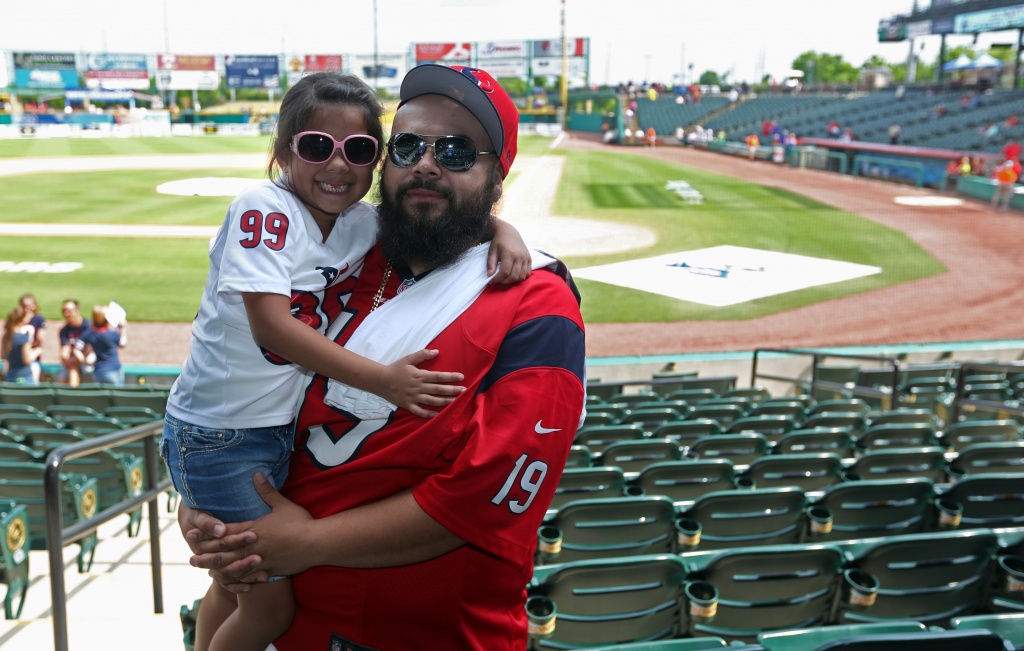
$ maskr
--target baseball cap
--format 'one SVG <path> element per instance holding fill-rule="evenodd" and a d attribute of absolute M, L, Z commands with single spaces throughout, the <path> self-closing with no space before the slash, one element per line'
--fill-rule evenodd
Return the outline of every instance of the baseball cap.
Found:
<path fill-rule="evenodd" d="M 498 156 L 503 178 L 507 175 L 517 152 L 518 110 L 508 94 L 489 73 L 481 69 L 465 66 L 446 66 L 438 64 L 424 64 L 411 69 L 404 78 L 400 90 L 401 104 L 421 95 L 434 94 L 446 96 L 460 103 L 472 113 L 485 129 Z"/>

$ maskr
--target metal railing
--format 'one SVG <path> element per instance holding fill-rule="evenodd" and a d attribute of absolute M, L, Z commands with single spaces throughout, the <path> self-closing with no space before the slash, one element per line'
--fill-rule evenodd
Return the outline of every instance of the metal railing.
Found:
<path fill-rule="evenodd" d="M 88 536 L 109 520 L 133 510 L 144 503 L 149 503 L 149 527 L 154 613 L 163 613 L 163 595 L 157 497 L 172 487 L 170 479 L 157 483 L 159 460 L 154 436 L 160 433 L 163 424 L 158 421 L 54 449 L 47 457 L 44 479 L 46 502 L 46 534 L 50 576 L 55 651 L 68 651 L 67 611 L 62 547 Z M 66 528 L 62 528 L 61 474 L 65 461 L 77 459 L 100 450 L 135 441 L 144 438 L 144 462 L 146 486 L 142 493 L 105 509 L 89 519 Z"/>
<path fill-rule="evenodd" d="M 810 389 L 812 396 L 816 388 L 829 389 L 848 392 L 856 396 L 879 398 L 883 403 L 889 399 L 892 408 L 897 406 L 900 382 L 899 384 L 901 361 L 896 357 L 877 355 L 862 355 L 828 352 L 809 349 L 790 349 L 756 348 L 753 354 L 750 384 L 756 386 L 758 378 L 792 383 L 793 385 L 807 383 L 804 378 L 763 373 L 759 372 L 759 355 L 765 353 L 809 356 L 813 358 L 811 369 Z M 824 358 L 836 358 L 871 361 L 892 366 L 891 388 L 888 392 L 878 387 L 852 386 L 841 383 L 819 380 L 819 365 Z"/>
<path fill-rule="evenodd" d="M 969 406 L 987 411 L 1004 412 L 1010 412 L 1024 415 L 1024 405 L 1020 404 L 1015 405 L 1009 404 L 1005 401 L 984 400 L 965 396 L 965 388 L 968 384 L 963 380 L 972 371 L 1002 373 L 1008 371 L 1014 371 L 1018 373 L 1024 373 L 1024 365 L 1017 363 L 1001 363 L 963 362 L 959 368 L 956 386 L 956 391 L 951 412 L 951 422 L 958 422 L 963 406 Z"/>

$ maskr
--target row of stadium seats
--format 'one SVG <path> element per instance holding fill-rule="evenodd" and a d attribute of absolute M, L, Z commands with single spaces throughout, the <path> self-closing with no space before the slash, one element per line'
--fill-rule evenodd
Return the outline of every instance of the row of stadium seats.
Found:
<path fill-rule="evenodd" d="M 539 532 L 536 564 L 651 553 L 676 553 L 786 543 L 833 541 L 907 533 L 988 527 L 1024 527 L 1024 475 L 994 474 L 973 475 L 952 484 L 938 484 L 926 479 L 861 480 L 836 483 L 814 491 L 787 485 L 757 488 L 721 488 L 699 493 L 690 501 L 676 501 L 656 491 L 643 495 L 627 492 L 618 497 L 581 497 L 576 493 L 550 510 Z"/>
<path fill-rule="evenodd" d="M 868 633 L 933 633 L 971 626 L 969 618 L 1001 613 L 1024 613 L 1024 599 L 1018 588 L 1024 568 L 1021 540 L 1024 529 L 972 529 L 861 539 L 847 542 L 793 543 L 702 552 L 646 554 L 630 557 L 612 557 L 538 566 L 528 589 L 527 611 L 531 618 L 531 649 L 615 648 L 620 649 L 667 649 L 720 648 L 730 644 L 756 644 L 758 649 L 796 651 L 821 648 L 830 639 Z M 949 648 L 1004 649 L 1015 646 L 944 646 L 937 638 L 929 638 L 929 649 Z M 990 624 L 1004 632 L 1014 631 L 1012 624 Z M 869 646 L 832 648 L 888 649 L 902 646 L 877 646 Z M 679 644 L 652 645 L 654 640 L 678 640 Z"/>
<path fill-rule="evenodd" d="M 42 412 L 47 412 L 53 407 L 88 407 L 101 414 L 113 407 L 146 407 L 162 415 L 166 404 L 168 389 L 149 385 L 139 385 L 112 387 L 102 385 L 84 386 L 73 388 L 62 385 L 38 386 L 12 385 L 0 384 L 0 407 L 14 405 L 23 405 L 32 407 Z"/>

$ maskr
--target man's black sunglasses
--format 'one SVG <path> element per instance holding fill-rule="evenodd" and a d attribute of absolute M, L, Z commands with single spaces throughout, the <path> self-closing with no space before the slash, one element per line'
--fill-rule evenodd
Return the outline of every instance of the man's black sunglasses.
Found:
<path fill-rule="evenodd" d="M 446 169 L 457 172 L 467 171 L 472 168 L 478 155 L 493 154 L 493 151 L 478 151 L 474 142 L 466 137 L 455 135 L 445 135 L 434 137 L 432 143 L 426 141 L 429 136 L 403 132 L 393 135 L 388 142 L 389 159 L 397 166 L 404 168 L 415 164 L 422 158 L 428 147 L 432 147 L 435 160 Z"/>

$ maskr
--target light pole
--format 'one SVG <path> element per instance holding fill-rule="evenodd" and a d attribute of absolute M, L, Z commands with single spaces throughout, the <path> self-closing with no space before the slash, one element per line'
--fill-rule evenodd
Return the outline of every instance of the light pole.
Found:
<path fill-rule="evenodd" d="M 378 50 L 378 23 L 377 0 L 373 0 L 372 6 L 373 8 L 373 66 L 374 88 L 379 94 L 378 83 L 379 85 Z"/>
<path fill-rule="evenodd" d="M 566 34 L 566 0 L 561 0 L 561 36 L 562 58 L 562 68 L 560 88 L 560 97 L 562 109 L 562 124 L 563 130 L 567 130 L 568 124 L 568 44 Z"/>

